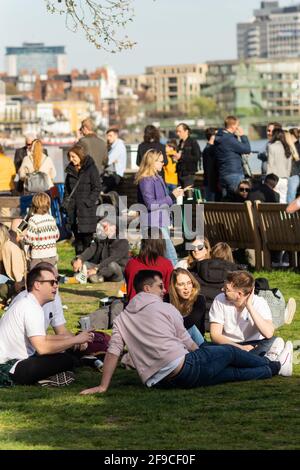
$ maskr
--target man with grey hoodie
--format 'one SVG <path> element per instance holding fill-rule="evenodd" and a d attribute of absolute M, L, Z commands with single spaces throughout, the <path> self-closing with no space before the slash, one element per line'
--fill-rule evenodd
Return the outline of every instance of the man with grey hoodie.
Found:
<path fill-rule="evenodd" d="M 290 344 L 275 358 L 271 356 L 273 360 L 269 360 L 267 356 L 262 357 L 256 356 L 231 345 L 208 345 L 204 343 L 198 348 L 183 325 L 183 317 L 173 305 L 162 302 L 165 292 L 161 273 L 150 270 L 139 271 L 134 280 L 134 286 L 137 294 L 114 321 L 113 331 L 108 350 L 106 354 L 101 384 L 96 387 L 81 391 L 82 395 L 106 392 L 118 363 L 119 356 L 123 353 L 124 345 L 126 344 L 134 365 L 142 381 L 147 387 L 166 388 L 191 388 L 227 382 L 253 380 L 270 378 L 274 375 L 291 375 L 291 361 Z"/>

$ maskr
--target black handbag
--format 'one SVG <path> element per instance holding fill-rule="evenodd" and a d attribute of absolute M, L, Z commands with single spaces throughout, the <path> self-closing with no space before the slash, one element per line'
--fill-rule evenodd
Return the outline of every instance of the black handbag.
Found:
<path fill-rule="evenodd" d="M 67 214 L 74 210 L 75 206 L 75 201 L 72 197 L 76 191 L 79 185 L 81 178 L 80 176 L 69 196 L 65 197 L 64 198 L 62 203 L 61 206 L 62 211 L 66 213 Z"/>

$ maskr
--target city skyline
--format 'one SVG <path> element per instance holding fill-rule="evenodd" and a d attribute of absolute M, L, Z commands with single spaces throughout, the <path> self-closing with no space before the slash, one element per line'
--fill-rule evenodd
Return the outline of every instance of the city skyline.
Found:
<path fill-rule="evenodd" d="M 63 17 L 47 13 L 44 0 L 26 0 L 27 9 L 23 11 L 24 0 L 10 0 L 2 9 L 2 22 L 0 30 L 0 35 L 2 47 L 0 67 L 1 71 L 5 71 L 5 47 L 14 46 L 21 46 L 23 42 L 43 42 L 49 46 L 61 45 L 66 47 L 69 71 L 74 68 L 92 70 L 102 65 L 107 64 L 111 65 L 118 74 L 126 74 L 143 73 L 146 66 L 165 64 L 198 63 L 212 60 L 233 59 L 237 58 L 236 35 L 236 26 L 238 22 L 249 21 L 253 15 L 253 10 L 260 7 L 260 0 L 227 0 L 223 2 L 219 0 L 211 0 L 208 9 L 206 0 L 186 0 L 184 4 L 179 0 L 155 0 L 144 0 L 134 3 L 136 13 L 132 24 L 127 27 L 126 32 L 130 38 L 138 43 L 132 50 L 122 52 L 118 54 L 110 54 L 98 50 L 86 40 L 83 33 L 79 31 L 75 34 L 67 30 Z M 279 5 L 283 6 L 300 3 L 298 1 L 282 0 Z M 32 29 L 29 24 L 35 25 Z M 18 14 L 22 9 L 22 15 Z"/>

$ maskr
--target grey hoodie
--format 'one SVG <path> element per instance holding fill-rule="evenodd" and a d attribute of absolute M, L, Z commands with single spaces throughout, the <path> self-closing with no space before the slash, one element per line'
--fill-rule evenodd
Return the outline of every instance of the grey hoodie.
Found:
<path fill-rule="evenodd" d="M 109 344 L 108 352 L 118 356 L 123 352 L 124 345 L 126 344 L 133 362 L 142 381 L 144 383 L 158 371 L 176 359 L 184 356 L 191 350 L 194 343 L 183 324 L 183 318 L 177 309 L 170 304 L 164 303 L 158 296 L 142 292 L 138 294 L 133 298 L 125 309 L 114 321 L 112 337 Z"/>

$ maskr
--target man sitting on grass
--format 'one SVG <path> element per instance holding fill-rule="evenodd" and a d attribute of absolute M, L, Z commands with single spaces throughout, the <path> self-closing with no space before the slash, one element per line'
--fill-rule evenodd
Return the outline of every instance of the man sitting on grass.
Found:
<path fill-rule="evenodd" d="M 254 295 L 255 281 L 254 277 L 246 271 L 235 271 L 227 273 L 227 278 L 224 284 L 223 292 L 216 297 L 210 309 L 209 315 L 210 325 L 210 333 L 212 341 L 217 344 L 224 345 L 226 344 L 233 345 L 238 348 L 261 356 L 272 353 L 279 354 L 284 347 L 284 342 L 282 338 L 273 336 L 275 329 L 272 319 L 272 314 L 269 306 L 267 302 L 264 298 Z"/>
<path fill-rule="evenodd" d="M 89 247 L 72 261 L 73 268 L 74 272 L 80 272 L 84 265 L 87 271 L 88 280 L 92 283 L 115 282 L 119 282 L 123 280 L 123 273 L 128 260 L 129 245 L 127 239 L 119 238 L 118 225 L 114 219 L 106 217 L 98 224 L 96 237 L 92 241 Z"/>
<path fill-rule="evenodd" d="M 74 381 L 74 375 L 68 371 L 73 370 L 74 362 L 73 356 L 63 351 L 71 347 L 93 341 L 94 334 L 87 331 L 83 332 L 76 336 L 66 335 L 47 335 L 45 328 L 45 315 L 42 307 L 48 302 L 54 301 L 56 295 L 58 282 L 52 268 L 44 266 L 35 268 L 27 275 L 27 295 L 14 302 L 4 314 L 0 322 L 0 369 L 7 371 L 7 384 L 19 384 L 30 385 L 38 382 L 44 386 L 56 386 L 67 385 Z"/>
<path fill-rule="evenodd" d="M 114 321 L 113 331 L 108 350 L 106 354 L 101 384 L 96 387 L 81 391 L 82 395 L 106 392 L 121 355 L 126 344 L 135 367 L 143 383 L 148 387 L 171 388 L 190 388 L 227 382 L 253 380 L 270 378 L 274 375 L 290 376 L 292 372 L 292 356 L 293 350 L 292 343 L 288 342 L 282 352 L 277 356 L 275 361 L 249 353 L 231 345 L 217 346 L 204 344 L 199 347 L 194 343 L 183 324 L 183 317 L 174 306 L 163 302 L 165 291 L 160 272 L 149 270 L 142 270 L 135 276 L 134 285 L 137 294 Z"/>

